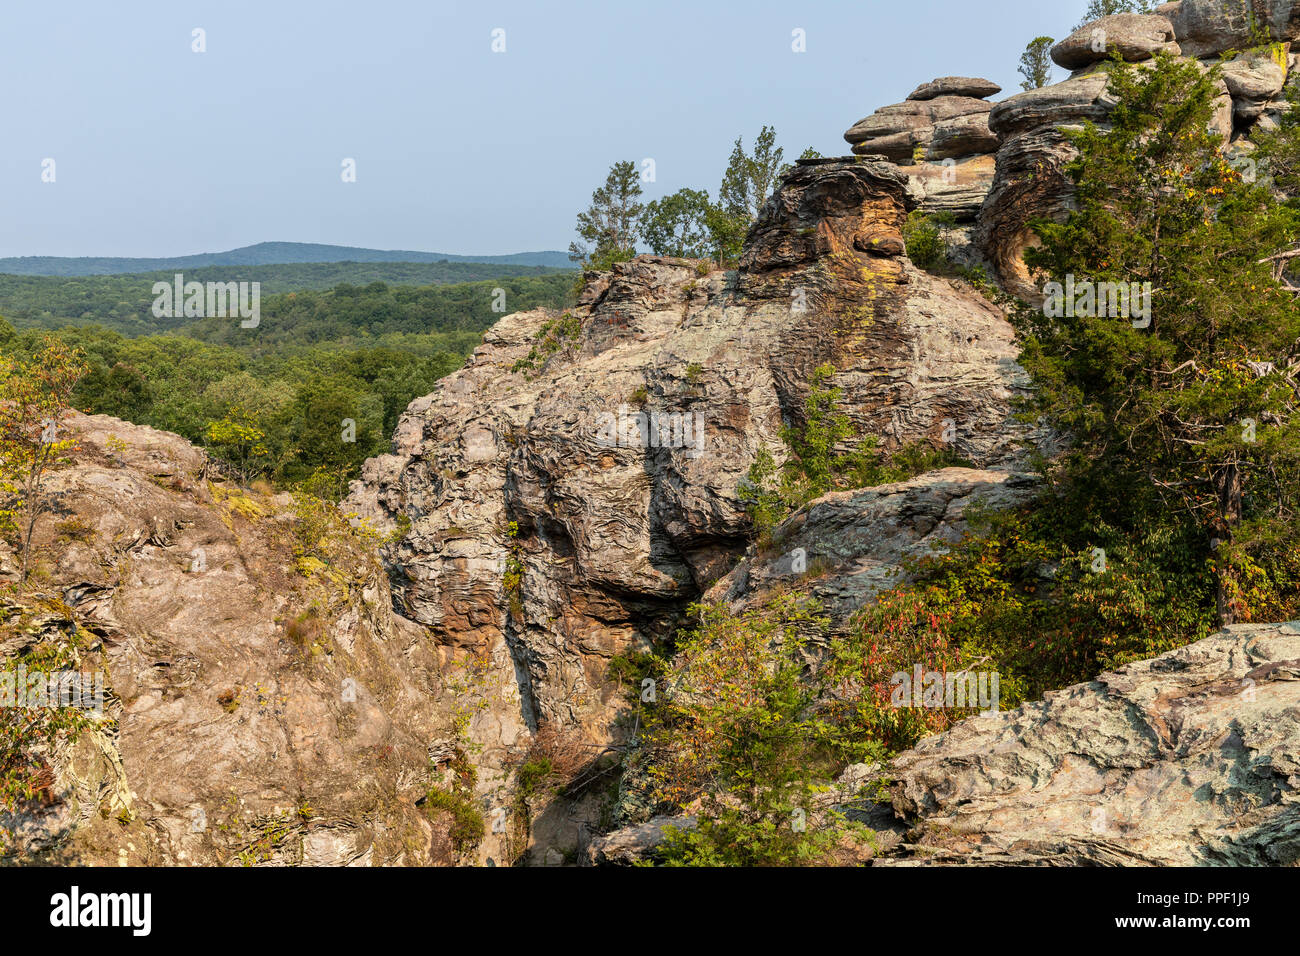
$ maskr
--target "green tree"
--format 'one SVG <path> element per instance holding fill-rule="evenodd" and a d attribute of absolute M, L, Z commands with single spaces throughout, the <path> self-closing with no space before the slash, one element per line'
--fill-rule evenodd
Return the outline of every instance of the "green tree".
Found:
<path fill-rule="evenodd" d="M 1059 287 L 1044 287 L 1058 307 L 1022 311 L 1023 362 L 1036 381 L 1034 407 L 1071 438 L 1071 448 L 1052 469 L 1053 476 L 1083 497 L 1083 509 L 1117 527 L 1188 525 L 1199 533 L 1202 565 L 1215 581 L 1217 619 L 1224 625 L 1247 617 L 1277 589 L 1265 579 L 1293 574 L 1298 556 L 1295 526 L 1300 513 L 1300 431 L 1293 413 L 1300 399 L 1294 377 L 1300 339 L 1300 313 L 1292 293 L 1275 279 L 1270 258 L 1290 248 L 1300 233 L 1296 214 L 1225 161 L 1218 136 L 1209 130 L 1218 73 L 1160 54 L 1151 69 L 1137 70 L 1114 59 L 1110 87 L 1117 100 L 1108 132 L 1090 125 L 1071 136 L 1079 157 L 1066 168 L 1075 183 L 1076 209 L 1065 222 L 1036 225 L 1041 245 L 1025 258 L 1041 280 L 1085 282 L 1074 303 L 1063 301 Z M 1087 300 L 1086 292 L 1133 290 L 1149 282 L 1149 310 L 1134 321 Z"/>
<path fill-rule="evenodd" d="M 710 202 L 708 192 L 685 188 L 662 199 L 648 202 L 642 215 L 640 233 L 655 254 L 690 258 L 705 258 L 712 254 L 707 218 Z"/>
<path fill-rule="evenodd" d="M 663 857 L 673 865 L 792 865 L 824 859 L 843 834 L 843 820 L 818 819 L 815 796 L 846 763 L 880 756 L 880 748 L 850 722 L 830 722 L 823 717 L 824 689 L 816 671 L 809 675 L 806 659 L 808 634 L 824 634 L 828 623 L 813 602 L 785 595 L 764 606 L 737 615 L 724 605 L 696 605 L 687 610 L 699 623 L 682 634 L 674 666 L 647 712 L 649 770 L 659 800 L 680 807 L 698 802 L 698 828 L 671 833 Z"/>
<path fill-rule="evenodd" d="M 31 545 L 36 521 L 53 506 L 45 480 L 75 443 L 66 435 L 66 419 L 72 411 L 71 399 L 87 368 L 81 353 L 51 335 L 46 337 L 40 350 L 30 361 L 19 361 L 0 355 L 0 532 L 18 533 L 21 562 L 21 578 L 25 583 L 30 570 Z"/>
<path fill-rule="evenodd" d="M 266 432 L 260 427 L 256 415 L 238 406 L 234 406 L 218 421 L 211 422 L 208 426 L 206 436 L 209 451 L 224 463 L 235 478 L 243 484 L 270 470 L 270 451 L 266 443 Z"/>
<path fill-rule="evenodd" d="M 640 177 L 633 160 L 614 163 L 604 184 L 594 191 L 589 208 L 578 214 L 576 230 L 582 242 L 571 243 L 569 250 L 571 260 L 596 268 L 607 268 L 614 262 L 631 258 L 635 253 L 635 246 L 638 235 L 638 222 L 644 208 L 639 199 L 643 193 Z"/>
<path fill-rule="evenodd" d="M 739 258 L 745 236 L 780 177 L 788 167 L 783 164 L 784 150 L 775 144 L 776 133 L 773 127 L 764 126 L 756 138 L 752 154 L 745 151 L 742 138 L 737 138 L 722 179 L 717 202 L 706 213 L 704 218 L 720 262 L 731 262 Z"/>
<path fill-rule="evenodd" d="M 1041 36 L 1031 40 L 1021 57 L 1018 70 L 1025 78 L 1021 84 L 1022 90 L 1028 91 L 1044 87 L 1050 83 L 1053 65 L 1050 56 L 1050 51 L 1055 41 L 1052 37 Z"/>
<path fill-rule="evenodd" d="M 1090 0 L 1082 19 L 1073 29 L 1077 29 L 1102 17 L 1120 13 L 1151 13 L 1157 5 L 1156 0 Z"/>
<path fill-rule="evenodd" d="M 775 145 L 776 132 L 772 127 L 764 126 L 756 138 L 752 153 L 746 153 L 741 137 L 736 140 L 719 189 L 719 205 L 728 215 L 753 221 L 774 187 L 783 166 L 784 150 Z"/>

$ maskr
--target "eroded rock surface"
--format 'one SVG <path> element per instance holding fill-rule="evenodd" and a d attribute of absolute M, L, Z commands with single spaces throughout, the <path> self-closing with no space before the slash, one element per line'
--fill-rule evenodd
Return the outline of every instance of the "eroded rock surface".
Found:
<path fill-rule="evenodd" d="M 898 853 L 915 862 L 1069 865 L 1293 865 L 1300 860 L 1300 624 L 1238 626 L 1189 646 L 1060 691 L 1011 712 L 970 719 L 893 760 L 893 806 L 912 828 Z"/>
<path fill-rule="evenodd" d="M 102 864 L 447 864 L 456 859 L 444 822 L 415 807 L 430 785 L 430 743 L 453 736 L 457 656 L 433 641 L 425 629 L 392 613 L 387 576 L 367 549 L 337 552 L 329 564 L 296 550 L 295 518 L 289 497 L 246 492 L 214 480 L 203 453 L 176 436 L 102 416 L 77 416 L 67 423 L 79 446 L 72 465 L 51 474 L 55 509 L 37 522 L 33 592 L 6 602 L 0 620 L 0 666 L 9 667 L 23 648 L 60 643 L 79 633 L 83 667 L 105 674 L 105 711 L 74 745 L 31 756 L 49 768 L 49 788 L 36 804 L 0 819 L 10 851 L 20 859 Z M 475 731 L 499 749 L 511 732 L 480 722 Z"/>
<path fill-rule="evenodd" d="M 911 441 L 950 442 L 959 455 L 985 468 L 1011 468 L 1019 458 L 1018 433 L 1009 423 L 1011 397 L 1024 383 L 1003 313 L 968 286 L 919 272 L 905 258 L 900 228 L 915 199 L 902 172 L 885 161 L 846 159 L 799 163 L 763 209 L 736 272 L 721 272 L 691 261 L 642 256 L 593 281 L 567 317 L 540 311 L 509 316 L 492 329 L 467 366 L 409 409 L 398 426 L 393 454 L 371 461 L 346 504 L 383 527 L 408 517 L 410 532 L 387 552 L 397 606 L 445 643 L 510 655 L 503 679 L 518 680 L 521 717 L 530 728 L 561 727 L 583 735 L 594 749 L 610 743 L 621 699 L 605 679 L 612 655 L 657 641 L 676 627 L 680 611 L 730 571 L 748 544 L 748 522 L 737 491 L 761 447 L 784 460 L 781 424 L 800 420 L 812 370 L 827 362 L 860 435 L 880 435 L 889 449 Z M 692 442 L 669 441 L 675 423 L 690 421 Z M 601 434 L 602 422 L 622 422 L 617 442 Z M 663 417 L 651 439 L 649 425 L 641 413 Z"/>

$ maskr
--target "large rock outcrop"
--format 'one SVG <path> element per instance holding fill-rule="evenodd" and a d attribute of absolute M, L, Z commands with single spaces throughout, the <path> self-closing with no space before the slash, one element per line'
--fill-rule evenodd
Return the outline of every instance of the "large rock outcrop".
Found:
<path fill-rule="evenodd" d="M 387 552 L 398 607 L 444 643 L 510 657 L 499 677 L 518 681 L 521 718 L 531 729 L 562 727 L 597 748 L 612 741 L 621 700 L 605 679 L 610 657 L 669 635 L 681 609 L 729 572 L 748 543 L 748 522 L 737 491 L 761 447 L 784 459 L 781 424 L 800 420 L 813 369 L 830 362 L 844 408 L 862 435 L 880 435 L 889 449 L 911 441 L 949 442 L 958 454 L 984 468 L 1012 468 L 1018 454 L 1009 401 L 1024 384 L 1003 313 L 969 287 L 917 271 L 904 257 L 900 227 L 915 201 L 900 170 L 879 160 L 804 161 L 787 176 L 750 233 L 739 271 L 723 272 L 686 260 L 643 256 L 590 279 L 579 305 L 561 317 L 542 311 L 512 315 L 494 326 L 465 368 L 444 380 L 436 393 L 413 404 L 398 424 L 393 453 L 368 463 L 346 506 L 385 528 L 409 518 L 409 533 Z"/>
<path fill-rule="evenodd" d="M 44 768 L 46 786 L 38 800 L 0 817 L 0 850 L 19 860 L 110 865 L 430 864 L 460 859 L 448 836 L 448 821 L 416 807 L 434 781 L 440 741 L 455 740 L 456 707 L 473 713 L 485 688 L 468 703 L 455 692 L 465 662 L 421 627 L 392 613 L 388 579 L 368 546 L 345 535 L 327 548 L 303 539 L 304 530 L 290 497 L 261 494 L 218 481 L 203 453 L 176 436 L 102 416 L 74 416 L 67 424 L 78 445 L 71 464 L 48 479 L 56 507 L 37 522 L 33 584 L 20 595 L 0 600 L 0 670 L 12 670 L 35 651 L 79 646 L 80 669 L 104 674 L 105 710 L 72 745 L 36 749 L 25 758 Z M 511 727 L 476 713 L 473 731 L 491 757 L 513 743 Z M 0 554 L 0 576 L 12 582 L 17 562 Z M 484 773 L 483 794 L 500 782 Z M 481 852 L 501 855 L 491 838 Z"/>
<path fill-rule="evenodd" d="M 1135 62 L 1150 59 L 1158 52 L 1180 54 L 1181 50 L 1175 38 L 1173 24 L 1165 16 L 1124 13 L 1102 17 L 1083 26 L 1052 48 L 1051 57 L 1059 65 L 1070 70 L 1078 70 L 1106 59 L 1116 52 L 1126 61 Z"/>
<path fill-rule="evenodd" d="M 1293 865 L 1300 861 L 1300 625 L 1241 625 L 1189 646 L 1054 693 L 1014 711 L 973 718 L 892 761 L 893 807 L 911 829 L 898 854 L 918 862 L 1069 865 Z"/>
<path fill-rule="evenodd" d="M 1181 0 L 1158 7 L 1157 12 L 1169 18 L 1183 55 L 1205 57 L 1231 50 L 1247 49 L 1264 41 L 1289 41 L 1300 38 L 1300 4 L 1293 0 Z"/>

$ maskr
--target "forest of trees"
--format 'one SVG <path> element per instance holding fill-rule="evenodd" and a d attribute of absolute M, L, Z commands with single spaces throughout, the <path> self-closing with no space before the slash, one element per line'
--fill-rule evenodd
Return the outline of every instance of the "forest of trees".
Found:
<path fill-rule="evenodd" d="M 571 292 L 572 274 L 564 273 L 443 286 L 391 287 L 378 282 L 362 287 L 343 284 L 327 292 L 286 293 L 264 299 L 259 326 L 245 330 L 233 319 L 180 320 L 178 332 L 130 337 L 106 325 L 18 330 L 0 318 L 0 350 L 16 361 L 29 361 L 54 341 L 79 353 L 87 368 L 72 394 L 72 406 L 173 432 L 206 447 L 244 480 L 264 478 L 286 487 L 305 480 L 322 468 L 330 473 L 332 490 L 337 494 L 366 458 L 385 451 L 398 417 L 412 399 L 431 392 L 439 379 L 459 367 L 503 311 L 563 306 Z M 76 284 L 120 277 L 49 280 Z"/>
<path fill-rule="evenodd" d="M 154 282 L 173 282 L 175 272 L 85 276 L 37 276 L 0 274 L 0 314 L 17 328 L 37 327 L 53 329 L 71 325 L 97 324 L 130 336 L 177 330 L 191 320 L 156 318 L 152 312 Z M 456 285 L 500 279 L 568 275 L 568 271 L 540 267 L 456 262 L 418 263 L 339 262 L 335 263 L 301 263 L 255 266 L 214 266 L 183 270 L 186 281 L 210 282 L 243 281 L 260 283 L 262 297 L 288 292 L 323 291 L 342 285 L 369 286 L 376 282 L 405 286 Z M 477 293 L 463 290 L 446 300 L 448 309 L 461 307 L 477 298 Z M 553 285 L 517 286 L 519 290 L 560 288 L 560 279 L 552 279 Z"/>

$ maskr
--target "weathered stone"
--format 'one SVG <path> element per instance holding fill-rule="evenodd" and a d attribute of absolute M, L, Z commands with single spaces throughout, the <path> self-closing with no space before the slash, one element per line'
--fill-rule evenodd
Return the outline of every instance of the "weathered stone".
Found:
<path fill-rule="evenodd" d="M 1009 712 L 973 718 L 897 757 L 885 773 L 894 782 L 892 806 L 912 828 L 895 854 L 903 861 L 970 864 L 1287 866 L 1300 862 L 1300 624 L 1238 626 L 1189 646 L 1054 693 Z"/>
<path fill-rule="evenodd" d="M 921 85 L 906 98 L 910 101 L 920 101 L 931 100 L 941 96 L 973 97 L 979 99 L 983 99 L 1001 92 L 1001 87 L 988 79 L 965 77 L 941 77 Z"/>
<path fill-rule="evenodd" d="M 1162 7 L 1156 11 L 1170 18 L 1176 38 L 1185 56 L 1202 57 L 1233 50 L 1247 49 L 1257 45 L 1260 39 L 1275 41 L 1289 41 L 1300 38 L 1300 4 L 1293 0 L 1182 0 Z"/>
<path fill-rule="evenodd" d="M 858 122 L 845 133 L 845 139 L 852 145 L 854 153 L 861 155 L 881 155 L 897 163 L 911 163 L 929 147 L 937 123 L 963 116 L 987 115 L 993 105 L 983 100 L 960 96 L 941 95 L 929 100 L 913 100 L 885 107 Z"/>
<path fill-rule="evenodd" d="M 852 613 L 903 580 L 905 563 L 953 543 L 965 532 L 964 510 L 975 501 L 992 508 L 1007 508 L 1023 501 L 1032 493 L 1033 480 L 1011 473 L 948 468 L 903 482 L 824 496 L 777 528 L 771 537 L 780 545 L 770 552 L 753 554 L 706 594 L 707 600 L 758 608 L 773 592 L 801 592 L 816 598 L 830 619 L 833 634 L 846 630 Z M 978 350 L 990 347 L 973 329 L 965 341 L 975 361 L 966 369 L 951 367 L 955 379 L 965 383 L 967 376 L 991 371 L 979 358 Z M 998 394 L 981 403 L 984 409 L 1007 401 L 1006 382 L 991 378 L 987 386 Z M 938 411 L 952 423 L 970 411 L 943 407 Z M 986 325 L 986 333 L 1001 340 L 1001 329 Z M 940 342 L 939 347 L 951 350 L 956 342 Z M 1009 363 L 1015 352 L 1006 341 Z M 942 396 L 936 391 L 934 401 L 942 404 Z"/>
<path fill-rule="evenodd" d="M 662 640 L 676 628 L 680 611 L 730 570 L 747 545 L 749 523 L 737 491 L 761 447 L 784 461 L 780 427 L 802 414 L 811 370 L 829 361 L 839 370 L 833 379 L 859 435 L 885 435 L 885 447 L 941 437 L 952 418 L 957 452 L 984 467 L 1010 466 L 1020 453 L 1006 423 L 1012 394 L 1021 382 L 1005 317 L 972 288 L 917 271 L 904 257 L 900 228 L 915 202 L 898 167 L 866 159 L 802 161 L 788 174 L 750 232 L 738 271 L 726 273 L 683 260 L 644 256 L 618 265 L 600 294 L 571 311 L 577 333 L 553 354 L 529 360 L 554 316 L 541 311 L 507 316 L 490 331 L 465 368 L 444 380 L 434 395 L 413 404 L 399 424 L 393 455 L 369 461 L 346 506 L 385 528 L 403 514 L 412 521 L 407 536 L 387 552 L 398 606 L 444 644 L 509 655 L 510 667 L 492 671 L 493 680 L 517 680 L 522 719 L 531 727 L 557 726 L 581 735 L 595 748 L 618 741 L 619 698 L 605 678 L 610 656 Z M 699 415 L 704 428 L 699 448 L 636 440 L 613 447 L 600 441 L 598 420 L 620 412 Z M 508 590 L 504 570 L 517 567 L 518 584 Z"/>
<path fill-rule="evenodd" d="M 587 846 L 585 862 L 592 866 L 628 866 L 653 859 L 661 846 L 668 838 L 668 828 L 689 832 L 697 826 L 697 820 L 692 815 L 657 817 L 645 823 L 628 827 L 597 837 Z"/>
<path fill-rule="evenodd" d="M 1109 79 L 1105 72 L 1096 72 L 1073 77 L 1059 83 L 1020 93 L 994 105 L 989 116 L 989 128 L 1004 141 L 1021 133 L 1066 125 L 1081 125 L 1084 121 L 1104 122 L 1115 102 L 1108 92 Z"/>
<path fill-rule="evenodd" d="M 1167 17 L 1153 14 L 1122 13 L 1102 17 L 1078 28 L 1067 38 L 1054 46 L 1051 51 L 1051 58 L 1059 65 L 1070 70 L 1076 70 L 1107 59 L 1117 51 L 1125 61 L 1134 62 L 1151 59 L 1158 51 L 1179 55 L 1180 49 L 1174 38 L 1174 28 Z"/>
<path fill-rule="evenodd" d="M 911 186 L 923 213 L 930 215 L 947 213 L 958 223 L 975 222 L 992 185 L 996 164 L 993 155 L 980 155 L 942 163 L 920 163 L 906 168 Z"/>
<path fill-rule="evenodd" d="M 999 138 L 989 128 L 987 114 L 975 113 L 940 121 L 934 126 L 924 159 L 932 162 L 997 152 Z"/>
<path fill-rule="evenodd" d="M 1222 64 L 1223 81 L 1232 98 L 1234 119 L 1238 122 L 1249 122 L 1257 119 L 1284 88 L 1288 74 L 1287 45 L 1280 45 L 1276 54 L 1270 51 L 1254 51 L 1239 55 Z"/>
<path fill-rule="evenodd" d="M 295 563 L 293 501 L 224 485 L 201 450 L 172 435 L 103 416 L 72 415 L 66 426 L 77 445 L 70 464 L 47 479 L 60 509 L 37 520 L 34 544 L 46 593 L 0 600 L 0 670 L 36 630 L 58 641 L 75 625 L 89 635 L 86 669 L 104 668 L 108 695 L 104 717 L 74 744 L 45 754 L 54 771 L 53 802 L 0 816 L 0 825 L 20 859 L 106 865 L 191 865 L 308 863 L 322 865 L 451 863 L 456 856 L 444 838 L 449 826 L 415 807 L 427 788 L 430 739 L 455 735 L 455 697 L 441 674 L 455 659 L 437 647 L 423 628 L 393 614 L 387 576 L 366 546 L 340 545 L 332 567 Z M 494 729 L 487 714 L 474 718 L 486 748 L 500 751 L 509 726 Z M 28 599 L 62 609 L 42 622 L 22 621 Z M 481 781 L 488 791 L 501 783 L 485 762 Z M 510 715 L 497 704 L 491 718 L 508 725 Z"/>

